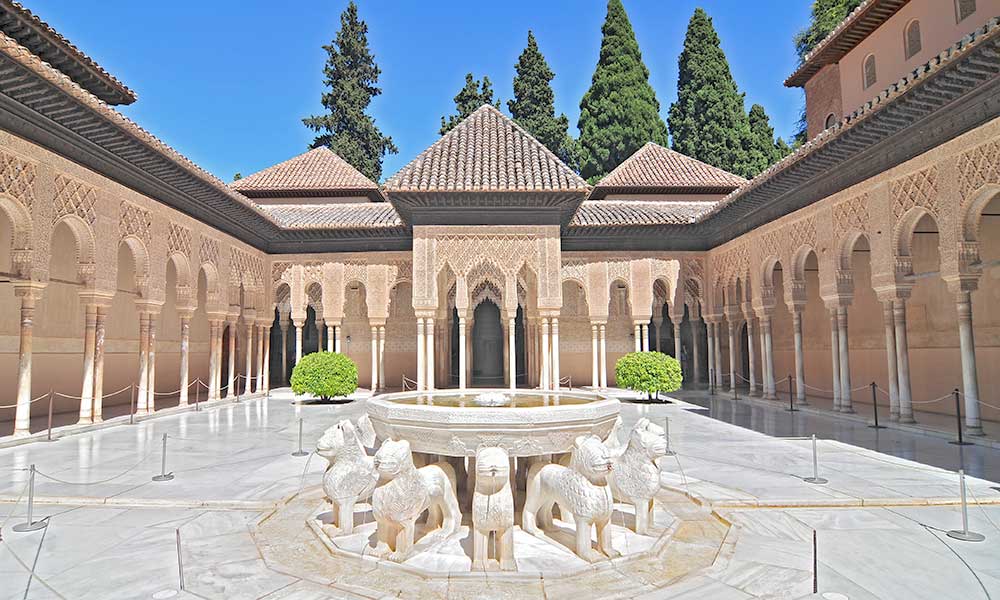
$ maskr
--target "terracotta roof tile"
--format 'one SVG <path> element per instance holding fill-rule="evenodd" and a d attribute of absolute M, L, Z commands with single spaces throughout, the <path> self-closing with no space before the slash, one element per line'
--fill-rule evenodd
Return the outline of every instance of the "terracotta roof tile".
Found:
<path fill-rule="evenodd" d="M 483 105 L 385 182 L 386 192 L 469 191 L 564 191 L 589 189 L 587 183 L 537 140 L 493 106 Z"/>
<path fill-rule="evenodd" d="M 231 183 L 230 187 L 240 192 L 254 197 L 320 193 L 357 192 L 364 194 L 377 191 L 378 186 L 327 147 L 322 146 L 260 171 Z"/>
<path fill-rule="evenodd" d="M 596 199 L 617 191 L 668 191 L 672 189 L 731 191 L 747 182 L 743 178 L 652 142 L 648 142 L 602 179 L 595 187 L 590 198 Z"/>
<path fill-rule="evenodd" d="M 376 229 L 402 227 L 403 223 L 390 203 L 382 202 L 361 202 L 356 203 L 307 204 L 258 206 L 258 208 L 284 228 L 293 229 Z"/>
<path fill-rule="evenodd" d="M 571 223 L 571 227 L 617 227 L 667 225 L 681 225 L 693 223 L 701 216 L 709 211 L 716 203 L 710 202 L 670 201 L 589 200 L 582 202 Z"/>

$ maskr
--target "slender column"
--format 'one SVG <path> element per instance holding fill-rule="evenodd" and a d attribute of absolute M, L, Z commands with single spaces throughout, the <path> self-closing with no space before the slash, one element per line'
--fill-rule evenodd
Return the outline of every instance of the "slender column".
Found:
<path fill-rule="evenodd" d="M 674 357 L 679 363 L 682 359 L 682 349 L 681 326 L 681 322 L 675 323 L 673 328 L 674 332 Z M 658 347 L 656 351 L 660 351 Z M 659 341 L 659 336 L 657 338 Z"/>
<path fill-rule="evenodd" d="M 893 312 L 895 329 L 899 399 L 899 423 L 915 423 L 911 399 L 911 395 L 906 322 L 905 299 L 895 299 L 893 305 Z"/>
<path fill-rule="evenodd" d="M 804 365 L 803 337 L 802 328 L 802 311 L 800 306 L 793 306 L 793 328 L 795 355 L 796 389 L 796 403 L 800 405 L 806 405 L 807 403 L 805 384 Z"/>
<path fill-rule="evenodd" d="M 314 323 L 316 328 L 317 336 L 317 352 L 323 351 L 323 333 L 325 329 L 325 323 L 323 319 L 317 318 Z"/>
<path fill-rule="evenodd" d="M 97 306 L 89 302 L 85 307 L 85 325 L 82 387 L 79 414 L 78 424 L 87 424 L 92 423 L 94 372 L 94 359 L 96 332 L 96 318 Z"/>
<path fill-rule="evenodd" d="M 837 317 L 835 308 L 829 310 L 831 330 L 832 381 L 833 395 L 833 411 L 841 411 L 840 368 L 839 339 Z"/>
<path fill-rule="evenodd" d="M 37 299 L 41 296 L 42 288 L 15 287 L 15 294 L 21 298 L 20 320 L 19 359 L 17 393 L 17 405 L 16 409 L 14 435 L 18 437 L 30 435 L 31 387 L 32 361 L 33 322 L 35 308 Z"/>
<path fill-rule="evenodd" d="M 853 413 L 855 412 L 852 406 L 849 352 L 848 323 L 847 305 L 837 306 L 838 337 L 840 358 L 841 402 L 841 411 L 847 413 Z"/>
<path fill-rule="evenodd" d="M 434 336 L 435 320 L 432 318 L 427 318 L 426 323 L 427 351 L 426 355 L 427 369 L 426 381 L 428 390 L 435 390 L 435 357 Z"/>
<path fill-rule="evenodd" d="M 711 321 L 706 321 L 708 361 L 709 377 L 709 386 L 713 387 L 717 379 L 717 369 L 715 361 L 714 342 L 714 323 Z"/>
<path fill-rule="evenodd" d="M 652 325 L 652 331 L 654 339 L 653 347 L 656 352 L 661 352 L 661 347 L 662 327 L 663 319 L 653 320 Z"/>
<path fill-rule="evenodd" d="M 600 384 L 599 369 L 599 356 L 600 352 L 599 345 L 599 325 L 593 322 L 591 326 L 592 332 L 592 372 L 591 385 L 597 388 Z"/>
<path fill-rule="evenodd" d="M 425 325 L 424 318 L 418 316 L 417 321 L 417 389 L 422 391 L 426 389 L 425 382 L 426 367 L 425 362 L 425 351 L 426 347 L 425 330 Z M 462 350 L 464 351 L 464 345 Z"/>
<path fill-rule="evenodd" d="M 148 357 L 148 377 L 147 381 L 148 399 L 147 406 L 150 413 L 155 412 L 155 384 L 156 346 L 157 320 L 158 314 L 154 313 L 150 313 L 149 318 Z"/>
<path fill-rule="evenodd" d="M 756 351 L 754 339 L 754 317 L 748 312 L 746 315 L 746 326 L 748 346 L 747 350 L 748 358 L 749 382 L 750 396 L 757 396 L 756 363 Z M 763 372 L 763 356 L 762 358 L 762 374 Z"/>
<path fill-rule="evenodd" d="M 648 323 L 642 323 L 640 330 L 642 338 L 642 342 L 641 346 L 643 351 L 649 351 L 649 327 Z"/>
<path fill-rule="evenodd" d="M 552 384 L 552 389 L 556 390 L 560 390 L 560 363 L 559 340 L 558 318 L 552 317 L 550 321 L 551 344 Z"/>
<path fill-rule="evenodd" d="M 458 339 L 459 363 L 458 367 L 459 385 L 459 389 L 466 389 L 467 385 L 466 371 L 467 361 L 466 332 L 466 319 L 463 315 L 458 317 Z"/>
<path fill-rule="evenodd" d="M 635 347 L 634 352 L 642 352 L 642 328 L 640 322 L 634 322 L 634 329 Z"/>
<path fill-rule="evenodd" d="M 283 320 L 279 320 L 279 325 L 281 336 L 281 383 L 287 383 L 287 376 L 288 372 L 287 365 L 287 342 L 288 324 Z"/>
<path fill-rule="evenodd" d="M 341 353 L 341 325 L 339 322 L 333 329 L 334 348 L 334 352 Z"/>
<path fill-rule="evenodd" d="M 379 389 L 378 338 L 378 327 L 372 324 L 371 329 L 371 390 L 373 393 Z"/>
<path fill-rule="evenodd" d="M 255 328 L 257 336 L 257 350 L 256 359 L 257 357 L 256 367 L 257 377 L 254 388 L 254 393 L 262 393 L 264 386 L 264 325 L 256 324 Z"/>
<path fill-rule="evenodd" d="M 702 378 L 702 372 L 700 359 L 701 353 L 701 340 L 699 320 L 696 318 L 688 321 L 692 342 L 692 356 L 694 384 L 699 384 Z"/>
<path fill-rule="evenodd" d="M 384 324 L 383 326 L 379 326 L 379 350 L 378 354 L 379 370 L 379 378 L 380 386 L 383 390 L 386 386 L 385 363 L 385 342 L 386 332 Z"/>
<path fill-rule="evenodd" d="M 899 421 L 899 401 L 898 376 L 896 346 L 893 311 L 893 299 L 883 301 L 883 317 L 885 332 L 885 336 L 889 393 L 890 421 Z"/>
<path fill-rule="evenodd" d="M 96 423 L 103 422 L 103 382 L 104 360 L 104 347 L 106 331 L 107 306 L 102 305 L 98 305 L 97 309 L 95 327 L 94 383 L 92 420 Z"/>
<path fill-rule="evenodd" d="M 957 306 L 963 381 L 963 388 L 965 397 L 966 427 L 968 433 L 975 435 L 983 435 L 980 419 L 979 394 L 972 319 L 971 293 L 967 291 L 960 291 L 957 295 Z"/>
<path fill-rule="evenodd" d="M 549 319 L 546 317 L 542 317 L 541 366 L 541 389 L 551 389 L 549 384 L 550 372 L 550 365 L 549 360 L 550 356 L 549 345 Z"/>
<path fill-rule="evenodd" d="M 504 316 L 502 312 L 500 316 L 501 334 L 502 373 L 501 377 L 502 379 L 499 387 L 503 387 L 504 384 L 509 385 L 509 363 L 511 354 L 508 351 L 507 337 L 508 331 L 507 319 Z"/>
<path fill-rule="evenodd" d="M 293 320 L 293 324 L 295 331 L 295 365 L 301 360 L 303 352 L 303 331 L 304 321 L 297 321 Z"/>
<path fill-rule="evenodd" d="M 600 385 L 603 389 L 608 387 L 607 376 L 607 363 L 606 340 L 606 324 L 602 322 L 599 326 L 600 364 L 599 366 L 600 372 Z"/>
<path fill-rule="evenodd" d="M 140 312 L 139 355 L 139 380 L 137 392 L 136 413 L 142 415 L 147 414 L 148 410 L 148 351 L 149 329 L 149 314 L 145 312 Z"/>
<path fill-rule="evenodd" d="M 186 406 L 188 402 L 189 370 L 190 322 L 191 316 L 191 312 L 179 312 L 180 326 L 180 379 L 179 406 Z"/>
<path fill-rule="evenodd" d="M 716 321 L 714 329 L 714 338 L 715 360 L 717 371 L 717 385 L 721 388 L 723 384 L 721 375 L 723 366 L 721 340 L 720 341 L 721 336 L 722 322 Z"/>
<path fill-rule="evenodd" d="M 216 353 L 217 339 L 220 333 L 219 321 L 215 320 L 210 320 L 209 325 L 209 347 L 208 400 L 215 400 L 218 396 L 217 380 L 219 372 L 219 361 Z"/>
<path fill-rule="evenodd" d="M 735 391 L 737 383 L 736 370 L 736 325 L 731 318 L 727 318 L 728 331 L 729 353 L 730 391 Z"/>
<path fill-rule="evenodd" d="M 269 392 L 270 382 L 270 342 L 271 326 L 266 324 L 263 328 L 264 335 L 263 336 L 263 392 L 265 393 Z"/>
<path fill-rule="evenodd" d="M 334 352 L 335 342 L 335 329 L 333 325 L 328 322 L 326 326 L 327 328 L 327 347 L 326 352 Z"/>
<path fill-rule="evenodd" d="M 515 336 L 515 318 L 510 318 L 508 321 L 508 340 L 509 386 L 511 390 L 515 390 L 517 386 L 516 375 L 516 359 Z"/>
<path fill-rule="evenodd" d="M 227 320 L 229 335 L 228 372 L 228 376 L 226 398 L 228 399 L 234 397 L 236 393 L 235 376 L 236 378 L 236 355 L 237 351 L 236 336 L 236 320 Z"/>
<path fill-rule="evenodd" d="M 770 315 L 765 315 L 761 320 L 763 339 L 764 337 L 765 350 L 763 358 L 763 364 L 766 370 L 763 377 L 763 383 L 766 387 L 765 397 L 768 399 L 776 399 L 776 393 L 774 371 L 772 332 L 772 324 Z"/>

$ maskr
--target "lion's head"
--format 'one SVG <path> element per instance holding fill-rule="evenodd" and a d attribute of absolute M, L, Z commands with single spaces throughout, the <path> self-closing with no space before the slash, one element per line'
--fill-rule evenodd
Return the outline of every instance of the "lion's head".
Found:
<path fill-rule="evenodd" d="M 386 439 L 374 456 L 374 465 L 380 475 L 390 479 L 403 472 L 414 469 L 409 441 Z"/>
<path fill-rule="evenodd" d="M 612 469 L 612 462 L 608 450 L 597 436 L 591 435 L 576 437 L 572 451 L 570 464 L 571 468 L 585 476 L 590 482 L 599 485 L 604 484 Z"/>
<path fill-rule="evenodd" d="M 478 449 L 476 455 L 476 473 L 475 484 L 476 490 L 485 493 L 490 493 L 506 484 L 510 477 L 510 466 L 509 455 L 505 449 L 495 446 L 483 446 Z"/>
<path fill-rule="evenodd" d="M 343 419 L 333 426 L 327 429 L 317 443 L 317 453 L 327 459 L 333 459 L 350 454 L 364 453 L 359 441 L 356 429 L 352 422 L 347 419 Z"/>
<path fill-rule="evenodd" d="M 633 429 L 630 435 L 629 442 L 629 449 L 641 452 L 644 456 L 653 461 L 666 455 L 667 449 L 663 428 L 649 422 L 645 423 L 640 422 Z"/>

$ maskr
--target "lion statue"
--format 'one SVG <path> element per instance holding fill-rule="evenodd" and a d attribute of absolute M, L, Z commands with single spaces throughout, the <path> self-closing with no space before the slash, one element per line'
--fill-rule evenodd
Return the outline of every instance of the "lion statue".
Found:
<path fill-rule="evenodd" d="M 354 519 L 354 510 L 356 503 L 369 497 L 375 488 L 379 478 L 372 458 L 367 456 L 356 429 L 350 420 L 346 419 L 327 429 L 317 443 L 317 453 L 329 462 L 323 477 L 323 488 L 328 500 L 332 505 L 334 520 L 333 526 L 339 535 L 347 535 L 353 533 Z"/>
<path fill-rule="evenodd" d="M 396 562 L 403 562 L 408 556 L 414 544 L 416 520 L 425 510 L 429 510 L 427 525 L 432 528 L 440 523 L 442 535 L 447 536 L 457 532 L 461 525 L 461 513 L 456 494 L 456 482 L 453 468 L 447 463 L 432 464 L 418 469 L 414 464 L 409 442 L 386 439 L 374 457 L 375 468 L 386 483 L 376 488 L 372 496 L 372 507 L 377 526 L 377 543 L 375 555 Z"/>
<path fill-rule="evenodd" d="M 607 448 L 597 436 L 589 435 L 575 438 L 569 466 L 554 464 L 534 463 L 528 471 L 526 497 L 522 515 L 522 530 L 539 537 L 544 537 L 539 525 L 544 529 L 552 529 L 552 505 L 558 505 L 562 514 L 572 514 L 575 522 L 575 553 L 589 563 L 620 555 L 611 547 L 610 524 L 613 507 L 613 502 L 607 479 L 613 467 Z M 597 551 L 591 547 L 591 525 L 597 526 Z"/>
<path fill-rule="evenodd" d="M 653 515 L 653 498 L 660 487 L 660 471 L 656 461 L 665 456 L 667 451 L 666 442 L 662 428 L 643 418 L 633 428 L 629 436 L 628 444 L 622 454 L 613 458 L 613 469 L 608 478 L 613 497 L 616 501 L 633 504 L 635 511 L 635 533 L 647 536 Z"/>
<path fill-rule="evenodd" d="M 474 545 L 473 560 L 473 570 L 488 570 L 488 541 L 492 531 L 496 541 L 496 558 L 502 571 L 516 571 L 513 547 L 514 503 L 510 480 L 510 460 L 507 451 L 500 447 L 480 447 L 476 452 L 475 483 L 472 506 L 473 541 Z"/>

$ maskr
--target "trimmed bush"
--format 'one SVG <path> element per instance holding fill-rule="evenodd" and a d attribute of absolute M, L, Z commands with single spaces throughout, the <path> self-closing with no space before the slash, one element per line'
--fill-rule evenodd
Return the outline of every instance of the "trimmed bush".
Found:
<path fill-rule="evenodd" d="M 333 397 L 348 396 L 357 389 L 358 381 L 358 372 L 355 363 L 342 353 L 316 352 L 305 356 L 294 366 L 290 380 L 291 388 L 295 394 L 309 393 L 324 400 L 328 400 Z"/>
<path fill-rule="evenodd" d="M 680 389 L 683 380 L 680 362 L 674 358 L 659 352 L 633 352 L 622 357 L 617 361 L 615 369 L 617 385 L 633 391 L 645 392 L 650 398 L 655 393 L 669 393 Z"/>

